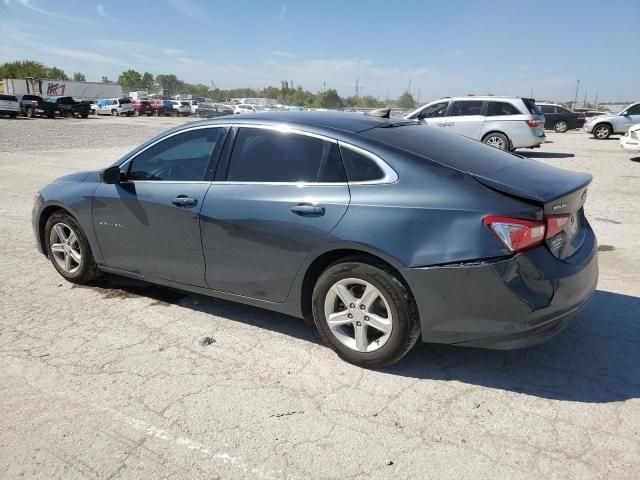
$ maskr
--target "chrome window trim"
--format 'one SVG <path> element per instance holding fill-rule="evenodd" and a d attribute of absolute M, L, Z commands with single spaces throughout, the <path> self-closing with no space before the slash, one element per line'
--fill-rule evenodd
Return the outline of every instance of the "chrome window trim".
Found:
<path fill-rule="evenodd" d="M 385 174 L 381 179 L 368 181 L 340 182 L 277 182 L 207 181 L 176 181 L 154 180 L 129 180 L 129 182 L 142 183 L 201 183 L 227 185 L 287 185 L 300 187 L 311 186 L 370 185 L 389 184 L 396 183 L 399 178 L 396 171 L 377 155 L 367 150 L 347 142 L 323 135 L 293 127 L 286 123 L 274 125 L 243 123 L 222 123 L 216 124 L 199 125 L 183 129 L 164 136 L 151 143 L 141 150 L 126 159 L 119 166 L 120 170 L 145 151 L 163 141 L 176 135 L 196 130 L 212 128 L 254 128 L 303 135 L 329 142 L 352 150 L 365 156 L 375 162 Z"/>
<path fill-rule="evenodd" d="M 375 180 L 359 181 L 347 182 L 351 185 L 366 185 L 389 184 L 396 183 L 399 178 L 397 172 L 382 159 L 377 155 L 360 147 L 354 145 L 347 142 L 339 141 L 338 145 L 352 150 L 374 161 L 383 172 L 384 176 L 382 178 Z"/>

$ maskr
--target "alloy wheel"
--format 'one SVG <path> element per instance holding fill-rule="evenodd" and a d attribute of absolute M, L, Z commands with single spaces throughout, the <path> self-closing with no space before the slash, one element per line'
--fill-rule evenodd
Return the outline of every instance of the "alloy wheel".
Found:
<path fill-rule="evenodd" d="M 324 304 L 324 310 L 326 321 L 335 338 L 350 349 L 360 352 L 372 352 L 384 346 L 391 336 L 393 323 L 393 315 L 389 303 L 380 290 L 370 283 L 361 279 L 347 278 L 338 281 L 328 290 Z"/>
<path fill-rule="evenodd" d="M 504 141 L 501 137 L 495 136 L 491 136 L 486 140 L 486 144 L 499 149 L 501 150 L 505 150 L 506 146 Z"/>
<path fill-rule="evenodd" d="M 595 134 L 596 138 L 600 139 L 604 139 L 608 137 L 609 135 L 609 129 L 607 126 L 603 125 L 604 126 L 597 126 L 595 130 Z"/>
<path fill-rule="evenodd" d="M 50 247 L 52 255 L 58 266 L 67 273 L 74 273 L 78 271 L 82 264 L 82 257 L 80 243 L 76 234 L 71 227 L 63 223 L 57 223 L 51 228 L 50 235 Z"/>
<path fill-rule="evenodd" d="M 563 121 L 560 121 L 555 124 L 554 128 L 557 133 L 563 133 L 567 131 L 568 130 L 568 126 L 567 122 Z"/>

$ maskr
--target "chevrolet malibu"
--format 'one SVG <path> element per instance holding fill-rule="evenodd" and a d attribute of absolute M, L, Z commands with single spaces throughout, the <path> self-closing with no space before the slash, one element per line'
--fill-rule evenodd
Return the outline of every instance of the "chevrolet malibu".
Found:
<path fill-rule="evenodd" d="M 591 176 L 550 167 L 450 133 L 422 127 L 418 121 L 388 118 L 388 111 L 369 115 L 322 112 L 267 112 L 205 120 L 182 125 L 144 143 L 104 170 L 67 175 L 40 190 L 32 214 L 37 245 L 61 276 L 71 282 L 86 283 L 106 272 L 277 311 L 314 322 L 324 341 L 344 360 L 367 367 L 382 367 L 400 360 L 417 341 L 507 349 L 537 344 L 555 335 L 585 306 L 597 283 L 596 239 L 583 211 Z"/>

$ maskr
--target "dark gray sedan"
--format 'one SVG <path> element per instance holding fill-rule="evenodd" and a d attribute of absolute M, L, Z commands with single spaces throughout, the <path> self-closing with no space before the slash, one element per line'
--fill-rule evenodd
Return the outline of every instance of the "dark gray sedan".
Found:
<path fill-rule="evenodd" d="M 508 349 L 537 344 L 557 334 L 591 297 L 597 281 L 596 239 L 583 211 L 590 175 L 561 170 L 407 120 L 354 114 L 321 112 L 271 112 L 200 121 L 182 125 L 143 144 L 103 171 L 78 173 L 60 178 L 40 191 L 32 213 L 38 248 L 49 257 L 56 270 L 70 282 L 87 283 L 103 271 L 270 309 L 314 321 L 325 342 L 345 360 L 368 367 L 387 366 L 403 357 L 417 341 Z"/>

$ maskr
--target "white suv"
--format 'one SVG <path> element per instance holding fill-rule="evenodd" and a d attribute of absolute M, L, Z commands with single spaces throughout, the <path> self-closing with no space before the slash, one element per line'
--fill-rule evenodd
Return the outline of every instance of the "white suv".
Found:
<path fill-rule="evenodd" d="M 118 116 L 123 115 L 132 116 L 134 113 L 134 108 L 130 98 L 111 98 L 102 100 L 96 105 L 92 105 L 91 108 L 92 112 L 97 115 L 111 115 Z"/>
<path fill-rule="evenodd" d="M 474 139 L 503 150 L 514 150 L 518 148 L 537 148 L 545 141 L 544 124 L 544 117 L 532 99 L 518 97 L 474 96 L 464 97 L 446 97 L 423 106 L 407 115 L 407 119 L 418 119 L 427 125 L 437 127 Z"/>

